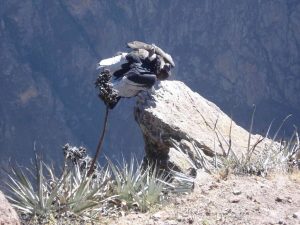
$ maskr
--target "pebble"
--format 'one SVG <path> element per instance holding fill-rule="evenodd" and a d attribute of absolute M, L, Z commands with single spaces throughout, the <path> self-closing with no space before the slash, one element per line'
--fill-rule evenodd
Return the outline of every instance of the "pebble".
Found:
<path fill-rule="evenodd" d="M 189 224 L 193 224 L 194 222 L 195 221 L 191 218 L 188 218 L 188 222 Z"/>
<path fill-rule="evenodd" d="M 160 213 L 156 213 L 152 215 L 152 219 L 154 219 L 156 221 L 160 219 L 161 218 L 161 214 Z"/>
<path fill-rule="evenodd" d="M 242 192 L 239 190 L 233 190 L 233 194 L 236 195 L 240 195 Z"/>
<path fill-rule="evenodd" d="M 174 220 L 170 220 L 166 221 L 168 225 L 177 225 L 178 223 Z"/>
<path fill-rule="evenodd" d="M 183 221 L 183 217 L 179 215 L 177 218 L 178 223 L 179 222 L 182 222 Z"/>
<path fill-rule="evenodd" d="M 293 214 L 293 218 L 295 218 L 299 220 L 300 220 L 300 211 L 297 212 L 296 212 Z"/>
<path fill-rule="evenodd" d="M 229 208 L 226 208 L 224 211 L 225 214 L 231 213 L 233 211 Z"/>
<path fill-rule="evenodd" d="M 248 198 L 246 199 L 253 200 L 253 197 L 250 195 L 245 196 Z"/>
<path fill-rule="evenodd" d="M 236 198 L 234 198 L 229 201 L 232 203 L 236 203 L 240 202 L 240 199 Z"/>
<path fill-rule="evenodd" d="M 153 219 L 149 219 L 147 222 L 147 225 L 154 225 L 155 223 Z"/>
<path fill-rule="evenodd" d="M 179 205 L 185 202 L 182 198 L 176 197 L 178 198 L 175 198 L 174 204 L 177 205 Z"/>

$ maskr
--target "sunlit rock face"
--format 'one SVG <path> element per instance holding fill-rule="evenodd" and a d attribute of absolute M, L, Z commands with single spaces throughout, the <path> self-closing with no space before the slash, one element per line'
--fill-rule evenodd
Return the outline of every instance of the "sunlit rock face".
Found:
<path fill-rule="evenodd" d="M 238 125 L 216 105 L 204 98 L 199 94 L 193 91 L 182 82 L 178 81 L 161 81 L 150 93 L 142 93 L 138 95 L 138 100 L 134 109 L 136 122 L 138 123 L 144 138 L 145 144 L 145 150 L 148 160 L 158 162 L 163 164 L 169 162 L 181 171 L 185 172 L 191 169 L 191 164 L 187 163 L 180 151 L 184 152 L 190 156 L 192 161 L 199 156 L 196 149 L 201 152 L 202 157 L 214 158 L 227 155 L 230 152 L 234 152 L 237 157 L 241 157 L 247 154 L 248 149 L 255 149 L 256 152 L 260 152 L 266 149 L 279 148 L 279 143 L 275 143 L 270 140 L 259 135 L 249 134 L 249 132 Z"/>
<path fill-rule="evenodd" d="M 5 161 L 9 155 L 27 162 L 35 147 L 54 160 L 62 156 L 60 147 L 67 142 L 86 146 L 93 151 L 96 145 L 104 113 L 104 105 L 98 99 L 93 83 L 97 75 L 96 64 L 101 58 L 108 57 L 118 51 L 123 50 L 126 42 L 136 40 L 157 44 L 173 56 L 176 65 L 174 78 L 183 81 L 195 91 L 214 102 L 243 126 L 249 125 L 252 103 L 257 105 L 256 122 L 255 126 L 260 130 L 267 127 L 273 118 L 279 120 L 289 113 L 293 113 L 296 119 L 300 114 L 300 63 L 299 59 L 300 25 L 300 2 L 296 0 L 268 1 L 251 0 L 245 1 L 230 1 L 192 0 L 184 2 L 179 0 L 151 1 L 73 1 L 20 1 L 12 0 L 1 3 L 0 16 L 0 158 Z M 110 114 L 109 127 L 104 146 L 104 153 L 111 156 L 128 155 L 132 152 L 143 154 L 143 142 L 133 118 L 133 100 L 123 100 Z M 293 122 L 300 125 L 299 119 Z"/>

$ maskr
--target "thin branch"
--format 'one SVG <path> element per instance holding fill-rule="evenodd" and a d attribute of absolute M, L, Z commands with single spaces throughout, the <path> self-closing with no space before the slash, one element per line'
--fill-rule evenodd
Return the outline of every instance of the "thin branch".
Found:
<path fill-rule="evenodd" d="M 255 110 L 256 112 L 256 107 L 257 106 L 253 105 L 253 110 L 252 114 L 251 119 L 250 127 L 248 140 L 247 153 L 247 159 L 248 157 L 248 156 L 250 152 L 250 145 L 252 132 L 254 120 Z"/>
<path fill-rule="evenodd" d="M 104 121 L 104 123 L 101 136 L 100 136 L 96 151 L 95 155 L 90 166 L 89 170 L 87 174 L 88 178 L 92 173 L 93 175 L 94 170 L 94 166 L 97 159 L 98 158 L 101 151 L 102 143 L 103 145 L 104 136 L 106 131 L 108 118 L 109 111 L 109 107 L 107 105 L 106 107 L 106 111 Z"/>
<path fill-rule="evenodd" d="M 230 153 L 232 145 L 232 141 L 231 137 L 232 131 L 232 117 L 231 115 L 231 119 L 229 133 L 229 144 L 227 154 L 224 156 L 228 156 Z"/>

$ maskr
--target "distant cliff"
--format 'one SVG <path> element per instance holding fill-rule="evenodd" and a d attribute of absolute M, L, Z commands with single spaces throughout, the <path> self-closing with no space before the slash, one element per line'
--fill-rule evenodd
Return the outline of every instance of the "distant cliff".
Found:
<path fill-rule="evenodd" d="M 104 109 L 93 86 L 97 73 L 95 66 L 99 59 L 110 56 L 121 49 L 127 41 L 140 40 L 157 44 L 171 54 L 176 61 L 175 78 L 183 81 L 195 91 L 212 101 L 216 102 L 226 112 L 233 115 L 242 126 L 248 124 L 251 105 L 255 103 L 258 107 L 257 119 L 259 128 L 266 127 L 273 118 L 281 119 L 285 114 L 294 113 L 296 119 L 300 114 L 300 2 L 296 0 L 263 1 L 259 0 L 223 0 L 192 0 L 183 2 L 179 0 L 150 1 L 92 1 L 68 0 L 44 1 L 40 0 L 24 1 L 10 0 L 1 3 L 0 14 L 0 156 L 1 160 L 10 155 L 26 161 L 35 146 L 54 159 L 62 154 L 59 149 L 66 141 L 76 144 L 83 144 L 91 149 L 95 148 L 100 130 Z M 124 100 L 111 114 L 109 131 L 105 144 L 104 152 L 109 155 L 132 152 L 143 152 L 142 138 L 133 119 L 132 101 Z M 299 119 L 294 122 L 300 126 Z"/>

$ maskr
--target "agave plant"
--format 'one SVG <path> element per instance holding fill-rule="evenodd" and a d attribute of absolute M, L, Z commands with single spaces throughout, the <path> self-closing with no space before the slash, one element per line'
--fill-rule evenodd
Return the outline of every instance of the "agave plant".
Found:
<path fill-rule="evenodd" d="M 119 197 L 127 201 L 128 202 L 132 201 L 132 194 L 136 192 L 141 185 L 143 181 L 146 174 L 144 173 L 140 170 L 140 166 L 132 156 L 130 163 L 129 164 L 124 161 L 126 160 L 123 160 L 123 164 L 122 166 L 118 166 L 114 165 L 110 159 L 107 159 L 110 167 L 114 176 L 115 182 L 116 183 L 115 190 Z"/>
<path fill-rule="evenodd" d="M 7 185 L 11 195 L 7 196 L 15 207 L 27 221 L 37 217 L 42 220 L 52 218 L 59 219 L 63 217 L 75 217 L 79 219 L 86 218 L 92 219 L 98 214 L 97 209 L 100 204 L 108 199 L 114 197 L 109 193 L 111 188 L 109 188 L 111 176 L 110 172 L 108 168 L 101 168 L 97 170 L 97 176 L 87 176 L 87 166 L 85 169 L 77 160 L 72 163 L 68 163 L 69 158 L 65 156 L 64 169 L 60 176 L 55 176 L 55 170 L 44 162 L 37 156 L 34 170 L 20 168 L 11 166 L 11 170 L 8 174 L 9 181 Z"/>
<path fill-rule="evenodd" d="M 170 190 L 169 187 L 173 187 L 167 181 L 167 177 L 162 174 L 163 173 L 159 174 L 156 166 L 149 165 L 146 169 L 140 164 L 132 157 L 129 163 L 126 163 L 124 160 L 122 166 L 115 166 L 108 158 L 108 162 L 114 176 L 115 184 L 115 192 L 121 200 L 126 201 L 126 204 L 130 207 L 137 206 L 138 209 L 144 212 L 148 209 L 153 205 L 160 202 L 164 199 L 164 191 Z"/>
<path fill-rule="evenodd" d="M 8 196 L 8 197 L 16 208 L 23 214 L 40 215 L 45 215 L 53 210 L 53 203 L 62 185 L 65 180 L 65 176 L 62 176 L 62 180 L 55 177 L 52 169 L 40 160 L 36 160 L 35 174 L 32 170 L 26 169 L 27 173 L 19 167 L 11 167 L 11 171 L 8 175 L 9 181 L 7 185 L 12 196 Z M 49 175 L 47 178 L 44 172 L 45 168 Z"/>
<path fill-rule="evenodd" d="M 260 151 L 255 151 L 255 146 L 263 140 L 263 138 L 260 139 L 250 148 L 248 143 L 248 149 L 246 154 L 239 158 L 235 156 L 234 151 L 223 159 L 223 163 L 225 167 L 229 167 L 233 169 L 235 173 L 244 174 L 254 174 L 264 176 L 271 172 L 288 172 L 293 165 L 299 168 L 299 158 L 297 161 L 296 155 L 298 155 L 300 151 L 299 138 L 296 126 L 293 134 L 289 140 L 281 142 L 280 144 L 276 143 L 275 141 L 282 127 L 286 121 L 290 116 L 290 115 L 284 119 L 274 135 L 272 139 L 270 144 Z M 267 133 L 265 137 L 268 137 L 269 132 L 271 128 L 272 123 L 268 129 Z M 252 123 L 251 126 L 252 129 Z"/>
<path fill-rule="evenodd" d="M 139 188 L 138 192 L 133 193 L 133 198 L 141 211 L 143 212 L 147 211 L 150 207 L 157 203 L 162 201 L 163 200 L 165 196 L 163 192 L 163 191 L 167 189 L 168 183 L 164 181 L 164 179 L 163 175 L 158 175 L 157 170 L 155 167 L 152 171 L 152 169 L 147 169 L 144 173 L 145 175 L 144 180 Z"/>
<path fill-rule="evenodd" d="M 72 213 L 76 215 L 85 216 L 91 215 L 97 213 L 95 212 L 93 213 L 98 205 L 109 197 L 107 192 L 108 190 L 107 184 L 110 179 L 110 174 L 108 169 L 106 169 L 104 177 L 99 181 L 90 176 L 87 176 L 87 170 L 81 171 L 78 165 L 74 165 L 74 171 L 69 171 L 65 177 L 65 183 L 64 181 L 62 187 L 60 190 L 57 197 L 58 203 L 62 212 L 66 211 Z"/>

